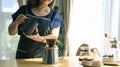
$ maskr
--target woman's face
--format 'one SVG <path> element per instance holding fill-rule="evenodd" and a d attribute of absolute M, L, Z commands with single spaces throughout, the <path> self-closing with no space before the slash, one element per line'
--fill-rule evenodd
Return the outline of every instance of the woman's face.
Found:
<path fill-rule="evenodd" d="M 40 0 L 40 3 L 47 5 L 48 5 L 54 0 Z"/>

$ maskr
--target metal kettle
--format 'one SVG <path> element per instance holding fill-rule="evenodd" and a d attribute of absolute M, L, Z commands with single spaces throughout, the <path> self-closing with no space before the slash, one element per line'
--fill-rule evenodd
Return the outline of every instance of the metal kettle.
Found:
<path fill-rule="evenodd" d="M 38 22 L 39 18 L 33 17 L 29 16 L 31 17 L 29 17 L 26 19 L 24 24 L 23 24 L 21 29 L 22 31 L 23 32 L 28 35 L 32 35 L 34 31 L 37 27 L 39 25 Z"/>

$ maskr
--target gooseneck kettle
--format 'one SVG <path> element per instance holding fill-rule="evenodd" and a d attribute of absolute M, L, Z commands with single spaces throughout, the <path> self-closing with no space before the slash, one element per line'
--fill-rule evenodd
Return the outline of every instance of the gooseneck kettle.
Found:
<path fill-rule="evenodd" d="M 39 25 L 38 22 L 40 18 L 35 16 L 29 15 L 27 13 L 26 17 L 27 15 L 27 19 L 26 19 L 24 24 L 23 24 L 21 29 L 23 33 L 27 34 L 28 35 L 32 35 L 34 31 L 37 27 Z"/>

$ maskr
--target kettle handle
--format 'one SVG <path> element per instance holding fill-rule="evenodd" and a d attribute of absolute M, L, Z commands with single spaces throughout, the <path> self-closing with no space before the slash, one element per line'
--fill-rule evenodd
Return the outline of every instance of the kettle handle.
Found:
<path fill-rule="evenodd" d="M 99 56 L 101 57 L 101 56 L 97 48 L 93 48 L 90 50 L 96 50 Z"/>

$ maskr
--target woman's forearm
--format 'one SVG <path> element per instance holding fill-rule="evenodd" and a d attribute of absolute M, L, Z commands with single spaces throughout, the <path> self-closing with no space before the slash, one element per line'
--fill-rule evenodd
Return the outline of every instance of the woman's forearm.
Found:
<path fill-rule="evenodd" d="M 59 35 L 59 33 L 60 27 L 52 29 L 52 31 L 50 35 L 45 36 L 46 39 L 57 39 Z"/>
<path fill-rule="evenodd" d="M 56 35 L 51 34 L 43 37 L 45 37 L 45 39 L 57 39 L 59 37 Z"/>
<path fill-rule="evenodd" d="M 56 40 L 57 40 L 58 36 L 56 36 L 52 34 L 45 36 L 41 36 L 38 34 L 34 35 L 31 35 L 33 36 L 27 35 L 25 35 L 26 37 L 39 42 L 46 42 L 46 40 L 48 40 L 52 39 L 53 41 L 53 39 Z"/>
<path fill-rule="evenodd" d="M 10 35 L 15 35 L 18 31 L 18 26 L 19 24 L 15 22 L 13 22 L 13 24 L 12 22 L 8 28 L 8 31 Z"/>
<path fill-rule="evenodd" d="M 57 40 L 59 33 L 59 28 L 56 28 L 52 30 L 51 34 L 44 36 L 40 36 L 39 33 L 35 35 L 28 35 L 24 34 L 26 37 L 31 39 L 35 41 L 41 42 L 45 42 L 48 38 L 49 41 L 50 39 L 54 40 L 52 39 Z"/>
<path fill-rule="evenodd" d="M 57 40 L 59 35 L 59 33 L 54 33 L 56 32 L 49 34 L 50 35 L 43 36 L 39 36 L 34 39 L 37 41 L 42 42 L 46 42 L 46 40 Z"/>
<path fill-rule="evenodd" d="M 19 14 L 14 22 L 12 22 L 8 28 L 8 31 L 10 35 L 15 35 L 18 31 L 18 26 L 23 23 L 24 23 L 27 18 L 25 15 L 21 14 Z"/>

